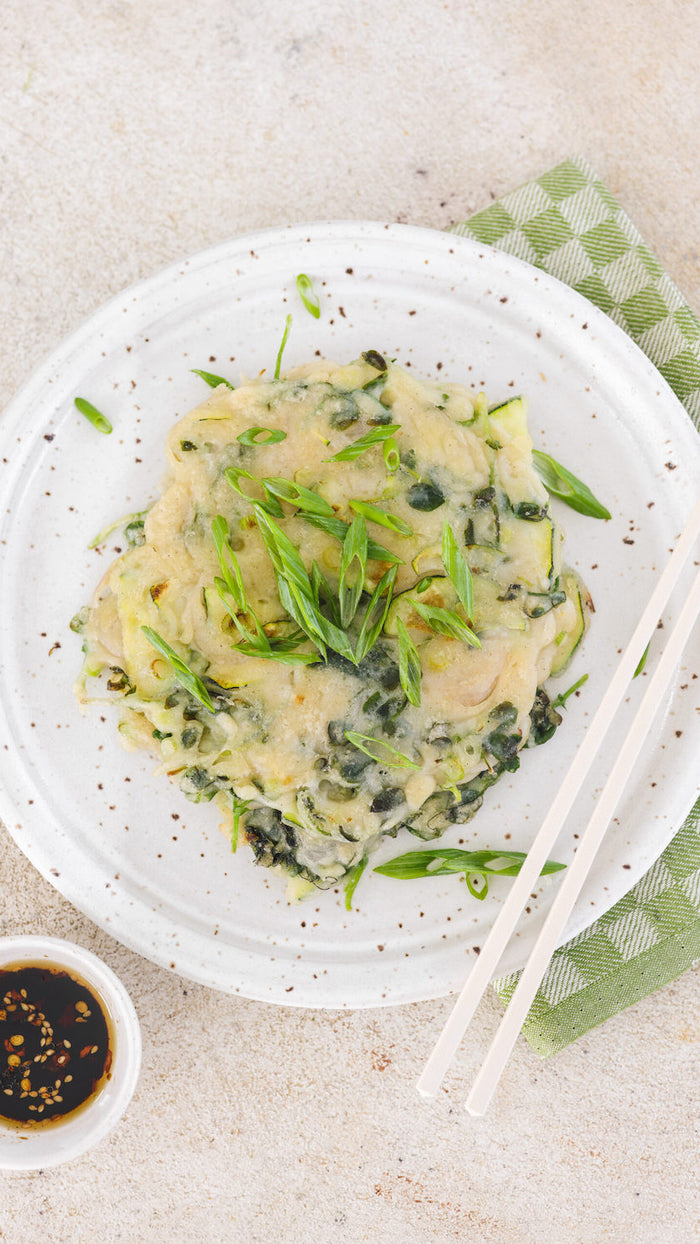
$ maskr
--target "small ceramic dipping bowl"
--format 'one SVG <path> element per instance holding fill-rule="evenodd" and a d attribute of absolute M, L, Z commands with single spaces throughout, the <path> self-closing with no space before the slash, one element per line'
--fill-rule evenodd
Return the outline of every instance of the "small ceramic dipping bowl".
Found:
<path fill-rule="evenodd" d="M 94 1146 L 110 1132 L 125 1112 L 135 1089 L 141 1067 L 141 1035 L 135 1009 L 121 981 L 99 958 L 81 947 L 61 939 L 33 935 L 0 938 L 0 1170 L 25 1170 L 50 1167 L 72 1160 Z"/>

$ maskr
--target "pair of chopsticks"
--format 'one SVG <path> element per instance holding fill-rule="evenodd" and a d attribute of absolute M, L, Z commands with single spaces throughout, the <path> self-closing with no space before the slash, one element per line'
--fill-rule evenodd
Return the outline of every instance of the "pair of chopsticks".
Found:
<path fill-rule="evenodd" d="M 656 586 L 528 854 L 418 1082 L 419 1094 L 434 1097 L 498 964 L 525 905 L 599 750 L 654 630 L 700 534 L 700 505 L 698 501 Z M 525 1019 L 635 763 L 674 674 L 682 652 L 700 612 L 700 569 L 694 580 L 610 774 L 551 907 L 466 1102 L 468 1113 L 479 1117 L 485 1113 Z"/>

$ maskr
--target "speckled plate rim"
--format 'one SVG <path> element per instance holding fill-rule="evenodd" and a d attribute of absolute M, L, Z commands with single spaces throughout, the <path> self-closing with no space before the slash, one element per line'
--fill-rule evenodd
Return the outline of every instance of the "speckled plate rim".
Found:
<path fill-rule="evenodd" d="M 174 265 L 118 294 L 93 315 L 37 370 L 5 412 L 0 423 L 0 449 L 18 436 L 28 453 L 41 442 L 43 422 L 27 426 L 27 412 L 53 405 L 47 395 L 56 377 L 89 352 L 96 337 L 113 329 L 117 338 L 134 334 L 156 314 L 176 303 L 185 281 L 215 264 L 225 263 L 246 252 L 290 254 L 293 249 L 329 240 L 340 247 L 384 238 L 390 246 L 454 256 L 454 265 L 480 266 L 502 290 L 514 284 L 531 290 L 536 303 L 561 312 L 562 320 L 586 318 L 609 365 L 617 366 L 640 392 L 653 386 L 665 419 L 673 425 L 675 437 L 691 461 L 700 461 L 696 435 L 679 402 L 648 360 L 619 328 L 568 287 L 521 262 L 468 240 L 424 229 L 371 222 L 330 222 L 268 230 L 220 244 Z M 461 979 L 440 979 L 439 956 L 436 976 L 419 984 L 413 966 L 400 986 L 382 990 L 379 962 L 376 983 L 329 989 L 297 988 L 293 996 L 285 996 L 280 985 L 259 987 L 250 969 L 218 951 L 213 961 L 202 955 L 202 940 L 190 939 L 190 944 L 172 949 L 172 919 L 166 936 L 157 919 L 144 910 L 140 931 L 133 933 L 133 916 L 121 920 L 113 902 L 108 916 L 89 883 L 100 878 L 99 866 L 92 876 L 63 874 L 58 882 L 54 874 L 56 841 L 49 843 L 33 821 L 15 822 L 19 810 L 7 790 L 0 790 L 0 806 L 14 840 L 46 878 L 99 925 L 141 954 L 203 983 L 254 998 L 292 1005 L 337 1007 L 387 1005 L 443 995 L 461 985 Z M 673 806 L 673 816 L 654 840 L 653 848 L 635 857 L 625 878 L 595 912 L 598 917 L 641 875 L 666 844 L 693 798 L 687 782 Z M 526 935 L 502 964 L 501 971 L 520 965 L 532 936 Z M 589 924 L 590 913 L 580 904 L 565 935 L 570 936 Z"/>

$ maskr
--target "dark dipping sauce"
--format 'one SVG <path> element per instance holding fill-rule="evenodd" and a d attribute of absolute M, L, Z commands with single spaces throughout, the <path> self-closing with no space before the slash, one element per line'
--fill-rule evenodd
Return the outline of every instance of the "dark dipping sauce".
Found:
<path fill-rule="evenodd" d="M 106 1012 L 93 990 L 77 975 L 57 965 L 20 963 L 0 968 L 0 1122 L 10 1122 L 21 1125 L 59 1122 L 93 1100 L 109 1077 L 113 1056 L 113 1046 Z"/>

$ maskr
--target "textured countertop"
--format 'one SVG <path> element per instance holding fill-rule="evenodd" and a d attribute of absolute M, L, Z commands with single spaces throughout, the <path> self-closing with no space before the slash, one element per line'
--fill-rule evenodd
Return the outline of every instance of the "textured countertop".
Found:
<path fill-rule="evenodd" d="M 700 309 L 700 140 L 697 65 L 700 18 L 682 3 L 585 0 L 576 7 L 549 0 L 460 3 L 231 0 L 7 0 L 0 21 L 0 287 L 3 405 L 60 339 L 113 293 L 174 259 L 241 232 L 286 222 L 355 217 L 446 227 L 576 151 L 588 158 L 622 203 L 696 311 Z M 0 933 L 41 932 L 68 937 L 97 952 L 118 972 L 134 999 L 142 1023 L 145 1062 L 135 1097 L 119 1128 L 95 1150 L 67 1167 L 29 1174 L 0 1174 L 0 1242 L 139 1241 L 415 1244 L 439 1242 L 682 1244 L 700 1238 L 697 1181 L 698 972 L 691 972 L 542 1064 L 520 1040 L 489 1116 L 474 1122 L 462 1110 L 465 1085 L 497 1022 L 500 1008 L 491 996 L 434 1104 L 417 1098 L 414 1081 L 451 1005 L 448 1000 L 356 1013 L 289 1011 L 212 992 L 167 973 L 117 944 L 73 908 L 36 873 L 4 830 L 0 830 Z"/>

